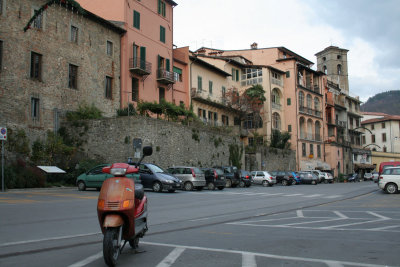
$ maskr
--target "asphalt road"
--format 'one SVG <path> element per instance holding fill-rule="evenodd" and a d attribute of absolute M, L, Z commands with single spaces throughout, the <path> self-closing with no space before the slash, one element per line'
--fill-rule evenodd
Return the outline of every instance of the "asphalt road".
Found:
<path fill-rule="evenodd" d="M 196 266 L 333 266 L 400 266 L 398 255 L 400 244 L 400 194 L 391 195 L 383 193 L 373 182 L 360 183 L 305 185 L 264 187 L 254 186 L 247 188 L 231 188 L 220 191 L 203 191 L 167 193 L 146 192 L 149 200 L 149 232 L 141 241 L 139 250 L 135 251 L 126 246 L 118 261 L 118 266 L 155 266 L 159 267 Z M 25 190 L 0 193 L 0 266 L 105 266 L 102 256 L 102 237 L 96 216 L 97 191 L 80 192 L 75 189 L 53 190 Z"/>

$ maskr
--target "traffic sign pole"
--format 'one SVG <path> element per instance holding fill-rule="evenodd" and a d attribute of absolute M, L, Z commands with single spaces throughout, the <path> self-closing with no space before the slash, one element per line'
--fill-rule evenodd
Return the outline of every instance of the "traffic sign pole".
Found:
<path fill-rule="evenodd" d="M 5 190 L 4 185 L 4 140 L 2 140 L 2 192 L 6 191 Z"/>

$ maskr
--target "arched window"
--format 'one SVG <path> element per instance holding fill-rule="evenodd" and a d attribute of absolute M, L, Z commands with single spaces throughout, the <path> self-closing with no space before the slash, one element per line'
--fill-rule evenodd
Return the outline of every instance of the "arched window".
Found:
<path fill-rule="evenodd" d="M 327 68 L 325 64 L 323 67 L 323 71 L 326 75 L 327 73 Z"/>
<path fill-rule="evenodd" d="M 307 96 L 307 108 L 312 109 L 312 97 L 309 93 Z"/>
<path fill-rule="evenodd" d="M 314 100 L 314 109 L 317 111 L 321 110 L 320 109 L 320 103 L 319 98 L 315 97 Z"/>
<path fill-rule="evenodd" d="M 304 117 L 301 117 L 300 120 L 300 124 L 299 122 L 300 128 L 300 137 L 301 139 L 305 139 L 305 121 Z"/>
<path fill-rule="evenodd" d="M 311 119 L 310 118 L 307 122 L 307 139 L 309 140 L 313 140 L 313 123 Z"/>
<path fill-rule="evenodd" d="M 340 75 L 342 71 L 342 67 L 341 64 L 338 64 L 337 67 L 337 74 Z"/>
<path fill-rule="evenodd" d="M 280 97 L 279 92 L 277 88 L 274 88 L 272 92 L 272 102 L 275 104 L 280 105 Z"/>
<path fill-rule="evenodd" d="M 321 125 L 319 121 L 316 121 L 315 124 L 315 140 L 317 141 L 321 141 L 320 131 L 321 127 Z"/>
<path fill-rule="evenodd" d="M 301 91 L 299 91 L 299 105 L 300 107 L 304 107 L 304 93 Z"/>
<path fill-rule="evenodd" d="M 273 112 L 272 121 L 272 127 L 275 129 L 280 130 L 281 128 L 281 121 L 280 116 L 279 114 L 275 112 L 274 114 Z"/>

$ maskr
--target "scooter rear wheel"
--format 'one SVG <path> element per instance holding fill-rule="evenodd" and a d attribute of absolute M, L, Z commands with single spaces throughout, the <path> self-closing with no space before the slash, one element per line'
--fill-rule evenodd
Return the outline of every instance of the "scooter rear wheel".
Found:
<path fill-rule="evenodd" d="M 103 245 L 103 256 L 105 261 L 108 266 L 115 266 L 120 253 L 120 249 L 118 245 L 118 228 L 107 228 L 104 234 Z"/>

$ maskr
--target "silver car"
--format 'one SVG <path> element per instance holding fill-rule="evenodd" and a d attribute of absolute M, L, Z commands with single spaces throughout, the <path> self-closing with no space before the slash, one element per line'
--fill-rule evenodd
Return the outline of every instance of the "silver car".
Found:
<path fill-rule="evenodd" d="M 205 185 L 206 187 L 206 182 L 204 173 L 200 169 L 196 167 L 184 166 L 174 166 L 176 167 L 171 167 L 167 170 L 168 172 L 181 180 L 182 180 L 183 185 L 183 189 L 186 191 L 192 191 L 193 189 L 202 190 Z"/>
<path fill-rule="evenodd" d="M 266 171 L 253 171 L 251 172 L 252 178 L 252 180 L 254 184 L 261 184 L 264 186 L 274 186 L 272 185 L 276 184 L 276 178 L 274 177 Z"/>

